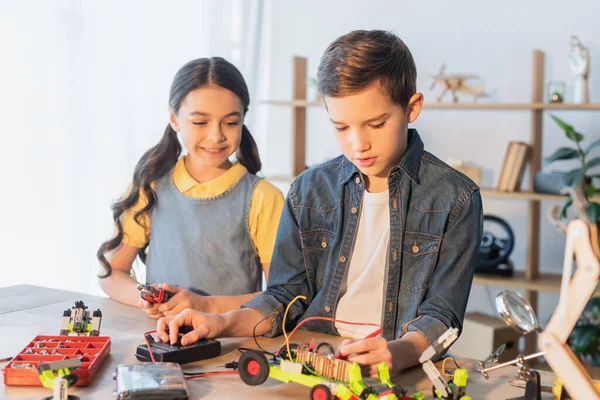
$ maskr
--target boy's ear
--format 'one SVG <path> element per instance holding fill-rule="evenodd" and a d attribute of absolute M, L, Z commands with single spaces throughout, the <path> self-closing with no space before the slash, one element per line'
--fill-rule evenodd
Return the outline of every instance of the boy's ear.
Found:
<path fill-rule="evenodd" d="M 177 119 L 177 117 L 174 112 L 172 108 L 169 108 L 170 118 L 170 123 L 171 127 L 175 132 L 179 132 L 179 127 Z"/>
<path fill-rule="evenodd" d="M 422 109 L 423 105 L 424 98 L 421 92 L 417 92 L 410 98 L 407 107 L 407 123 L 413 123 L 417 119 Z"/>

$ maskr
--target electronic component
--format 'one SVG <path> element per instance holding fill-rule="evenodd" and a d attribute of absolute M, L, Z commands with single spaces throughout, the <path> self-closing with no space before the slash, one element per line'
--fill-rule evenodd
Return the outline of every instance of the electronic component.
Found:
<path fill-rule="evenodd" d="M 119 365 L 116 370 L 114 377 L 116 381 L 116 388 L 115 395 L 118 400 L 151 399 L 172 400 L 187 400 L 189 397 L 189 393 L 185 379 L 180 365 L 175 363 L 151 363 Z"/>
<path fill-rule="evenodd" d="M 211 358 L 218 357 L 221 352 L 221 345 L 219 341 L 211 339 L 201 339 L 187 346 L 183 346 L 178 343 L 172 345 L 168 343 L 157 341 L 149 342 L 149 345 L 145 344 L 139 345 L 136 352 L 136 358 L 141 361 L 152 361 L 148 347 L 149 346 L 155 362 L 171 362 L 181 364 L 188 363 Z"/>
<path fill-rule="evenodd" d="M 173 293 L 164 290 L 164 289 L 148 285 L 138 284 L 136 289 L 140 290 L 140 294 L 141 298 L 150 303 L 163 303 L 168 301 L 173 295 Z"/>

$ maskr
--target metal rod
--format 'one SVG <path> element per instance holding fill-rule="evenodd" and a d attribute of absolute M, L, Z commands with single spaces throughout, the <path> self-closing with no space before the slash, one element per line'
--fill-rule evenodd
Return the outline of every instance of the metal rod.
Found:
<path fill-rule="evenodd" d="M 485 368 L 480 371 L 482 373 L 486 373 L 495 370 L 503 368 L 517 363 L 521 361 L 525 361 L 539 357 L 545 355 L 545 352 L 540 352 L 522 357 L 519 357 L 513 360 L 500 364 L 491 367 Z"/>

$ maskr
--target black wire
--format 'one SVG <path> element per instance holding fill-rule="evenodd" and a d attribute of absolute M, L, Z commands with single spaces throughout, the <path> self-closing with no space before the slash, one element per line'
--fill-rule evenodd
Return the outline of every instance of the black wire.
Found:
<path fill-rule="evenodd" d="M 326 342 L 321 342 L 323 343 L 318 344 L 316 348 L 317 350 L 318 351 L 319 351 L 321 347 L 327 347 L 330 352 L 329 354 L 334 355 L 335 353 L 335 351 L 332 345 Z"/>
<path fill-rule="evenodd" d="M 273 310 L 272 312 L 256 323 L 254 327 L 253 328 L 253 338 L 255 343 L 260 350 L 265 354 L 271 355 L 271 356 L 275 357 L 275 353 L 270 352 L 264 349 L 258 342 L 256 334 L 256 329 L 260 323 L 261 323 L 272 316 L 277 310 Z"/>
<path fill-rule="evenodd" d="M 247 351 L 256 351 L 269 355 L 274 356 L 274 353 L 262 350 L 252 349 L 251 348 L 239 347 L 237 350 L 241 353 L 243 354 L 244 353 Z"/>

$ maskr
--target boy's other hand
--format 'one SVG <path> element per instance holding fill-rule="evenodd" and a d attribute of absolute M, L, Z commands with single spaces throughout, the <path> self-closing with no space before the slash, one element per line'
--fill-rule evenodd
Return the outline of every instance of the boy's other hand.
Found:
<path fill-rule="evenodd" d="M 342 342 L 338 349 L 338 353 L 349 361 L 358 363 L 361 367 L 363 376 L 378 377 L 377 367 L 381 362 L 385 362 L 390 370 L 390 374 L 393 374 L 392 355 L 388 346 L 388 341 L 381 337 L 362 339 L 347 339 Z"/>
<path fill-rule="evenodd" d="M 175 294 L 166 302 L 158 305 L 157 311 L 161 312 L 164 316 L 175 315 L 180 313 L 184 310 L 189 308 L 200 311 L 209 312 L 208 305 L 209 302 L 207 296 L 202 296 L 192 292 L 185 288 L 173 287 L 165 283 L 159 286 L 164 290 Z"/>
<path fill-rule="evenodd" d="M 213 338 L 219 335 L 223 331 L 225 323 L 223 316 L 220 314 L 211 314 L 203 313 L 198 310 L 187 309 L 178 314 L 165 317 L 159 319 L 157 325 L 157 335 L 160 340 L 174 344 L 178 342 L 178 338 L 179 328 L 183 326 L 191 326 L 195 329 L 182 337 L 180 342 L 182 346 L 186 346 L 195 342 L 202 338 Z"/>

